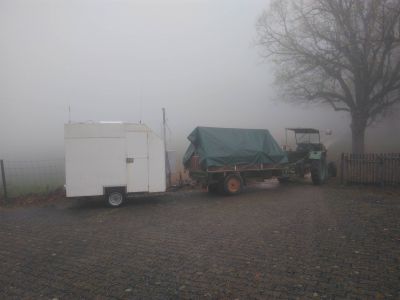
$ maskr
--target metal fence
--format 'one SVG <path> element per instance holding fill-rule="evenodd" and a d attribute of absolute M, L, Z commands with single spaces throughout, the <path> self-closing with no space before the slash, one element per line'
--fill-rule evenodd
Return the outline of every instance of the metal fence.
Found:
<path fill-rule="evenodd" d="M 0 174 L 1 178 L 0 183 L 0 197 L 7 198 L 12 198 L 20 196 L 35 194 L 48 194 L 63 186 L 65 181 L 64 163 L 64 159 L 59 159 L 57 160 L 48 160 L 22 161 L 0 160 Z"/>
<path fill-rule="evenodd" d="M 400 185 L 400 153 L 375 153 L 361 154 L 343 153 L 341 156 L 341 182 L 344 183 L 368 184 L 387 185 Z"/>

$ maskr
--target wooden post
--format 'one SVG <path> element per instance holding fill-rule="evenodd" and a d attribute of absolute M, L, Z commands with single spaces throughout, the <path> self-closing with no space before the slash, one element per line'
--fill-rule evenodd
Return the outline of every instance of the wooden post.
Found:
<path fill-rule="evenodd" d="M 166 117 L 165 108 L 162 108 L 163 118 L 163 134 L 165 153 L 165 168 L 166 176 L 167 188 L 171 187 L 171 172 L 170 167 L 168 154 L 167 150 L 167 146 L 166 127 Z"/>
<path fill-rule="evenodd" d="M 346 172 L 347 178 L 346 183 L 355 183 L 353 182 L 354 172 L 354 154 L 352 153 L 350 153 L 347 158 L 346 161 L 347 169 L 346 167 Z"/>
<path fill-rule="evenodd" d="M 340 175 L 340 181 L 342 185 L 344 182 L 344 153 L 342 153 L 341 156 L 341 160 Z"/>
<path fill-rule="evenodd" d="M 4 198 L 6 199 L 8 198 L 7 187 L 5 174 L 4 161 L 2 160 L 0 160 L 0 165 L 2 180 L 3 188 Z"/>
<path fill-rule="evenodd" d="M 384 162 L 384 158 L 382 153 L 380 156 L 379 162 L 380 168 L 380 173 L 379 171 L 380 179 L 379 177 L 381 187 L 385 186 L 385 177 Z"/>

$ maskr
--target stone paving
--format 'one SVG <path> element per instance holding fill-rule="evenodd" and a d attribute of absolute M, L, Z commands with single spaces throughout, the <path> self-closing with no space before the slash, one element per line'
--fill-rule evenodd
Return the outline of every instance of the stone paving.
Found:
<path fill-rule="evenodd" d="M 330 186 L 318 187 L 307 184 L 287 184 L 270 183 L 247 189 L 241 196 L 223 197 L 198 191 L 182 191 L 161 196 L 130 200 L 123 208 L 107 209 L 100 200 L 60 200 L 50 205 L 0 209 L 0 299 L 261 299 L 400 299 L 400 193 L 360 187 L 353 188 Z"/>

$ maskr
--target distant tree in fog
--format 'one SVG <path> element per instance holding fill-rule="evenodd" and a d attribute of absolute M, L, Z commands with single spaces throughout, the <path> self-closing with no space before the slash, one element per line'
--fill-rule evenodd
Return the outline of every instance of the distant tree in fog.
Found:
<path fill-rule="evenodd" d="M 393 105 L 400 102 L 399 92 L 400 88 L 400 41 L 399 37 L 400 23 L 400 0 L 273 0 L 269 9 L 260 16 L 257 23 L 258 43 L 262 50 L 261 54 L 265 57 L 273 59 L 277 64 L 277 82 L 283 85 L 282 91 L 292 99 L 327 103 L 336 111 L 347 111 L 351 117 L 352 147 L 353 152 L 360 153 L 364 151 L 365 132 L 368 126 L 382 119 Z"/>

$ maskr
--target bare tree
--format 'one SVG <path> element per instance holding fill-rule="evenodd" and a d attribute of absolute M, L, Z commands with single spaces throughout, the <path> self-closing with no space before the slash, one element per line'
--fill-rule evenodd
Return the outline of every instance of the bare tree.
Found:
<path fill-rule="evenodd" d="M 384 117 L 393 104 L 400 102 L 400 42 L 399 38 L 400 20 L 400 0 L 273 0 L 269 11 L 263 13 L 257 21 L 258 42 L 264 57 L 272 58 L 278 65 L 277 79 L 283 86 L 282 90 L 293 99 L 328 103 L 335 111 L 348 111 L 351 117 L 352 147 L 354 153 L 362 153 L 364 149 L 365 131 L 368 126 Z"/>

